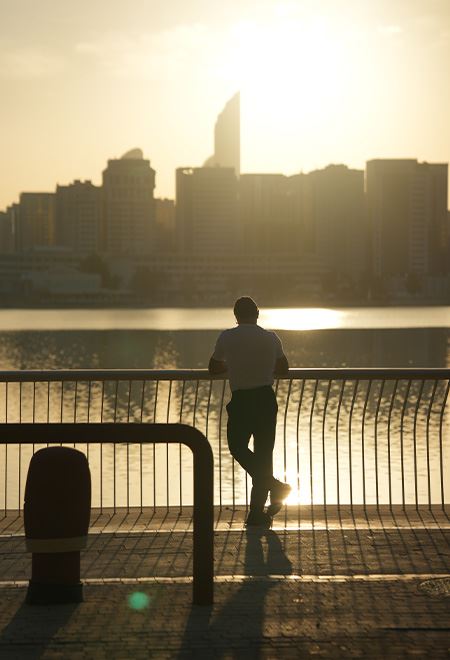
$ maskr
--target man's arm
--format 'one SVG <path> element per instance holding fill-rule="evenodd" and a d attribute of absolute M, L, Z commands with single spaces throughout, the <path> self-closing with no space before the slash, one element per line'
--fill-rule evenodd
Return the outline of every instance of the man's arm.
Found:
<path fill-rule="evenodd" d="M 274 374 L 277 376 L 284 376 L 288 375 L 289 369 L 289 364 L 287 359 L 285 355 L 283 354 L 282 356 L 276 359 L 276 361 L 274 370 Z"/>
<path fill-rule="evenodd" d="M 227 370 L 225 359 L 226 354 L 224 348 L 224 334 L 226 333 L 221 333 L 217 339 L 214 351 L 209 361 L 208 370 L 211 375 L 217 375 L 225 373 Z"/>
<path fill-rule="evenodd" d="M 220 360 L 216 360 L 212 356 L 209 361 L 208 370 L 211 375 L 217 375 L 225 373 L 227 369 L 225 361 Z"/>

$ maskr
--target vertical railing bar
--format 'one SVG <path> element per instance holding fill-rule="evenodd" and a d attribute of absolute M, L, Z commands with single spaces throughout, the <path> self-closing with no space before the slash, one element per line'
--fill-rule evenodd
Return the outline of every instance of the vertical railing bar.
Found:
<path fill-rule="evenodd" d="M 153 422 L 156 423 L 157 411 L 157 402 L 159 386 L 159 380 L 156 380 L 155 391 L 154 409 L 153 412 Z"/>
<path fill-rule="evenodd" d="M 118 396 L 118 392 L 119 380 L 116 380 L 115 383 L 115 397 L 114 406 L 113 419 L 113 423 L 116 423 L 117 417 Z"/>
<path fill-rule="evenodd" d="M 404 431 L 403 426 L 406 408 L 408 400 L 410 389 L 413 382 L 409 379 L 408 383 L 402 408 L 401 418 L 400 425 L 400 439 L 401 461 L 401 473 L 402 495 L 402 504 L 403 510 L 405 507 L 405 485 L 404 462 Z"/>
<path fill-rule="evenodd" d="M 130 474 L 129 451 L 129 441 L 126 444 L 126 463 L 127 485 L 127 512 L 129 512 L 130 504 Z M 129 380 L 128 385 L 128 390 L 127 413 L 127 425 L 130 421 L 131 396 L 132 388 L 132 382 L 133 381 Z"/>
<path fill-rule="evenodd" d="M 210 406 L 211 402 L 212 388 L 213 382 L 214 381 L 210 380 L 207 404 L 206 417 L 206 421 L 205 434 L 208 439 L 209 418 Z"/>
<path fill-rule="evenodd" d="M 103 442 L 100 445 L 100 508 L 101 514 L 103 511 Z M 104 398 L 105 382 L 106 381 L 102 380 L 101 401 L 100 419 L 100 423 L 103 423 L 104 409 Z"/>
<path fill-rule="evenodd" d="M 131 403 L 132 380 L 129 380 L 128 385 L 129 389 L 128 390 L 127 411 L 127 423 L 131 422 L 130 421 Z"/>
<path fill-rule="evenodd" d="M 450 381 L 449 379 L 446 389 L 442 405 L 440 417 L 439 428 L 440 459 L 440 476 L 441 498 L 441 506 L 444 511 L 445 509 L 445 500 L 444 483 L 443 460 L 443 449 L 442 434 L 444 414 L 450 387 Z"/>
<path fill-rule="evenodd" d="M 302 379 L 301 383 L 301 388 L 299 402 L 297 412 L 296 440 L 297 458 L 297 493 L 298 511 L 300 506 L 300 436 L 300 429 L 299 431 L 300 423 L 301 409 L 302 405 L 305 385 L 305 381 L 306 380 Z"/>
<path fill-rule="evenodd" d="M 49 423 L 50 417 L 50 381 L 48 381 L 47 384 L 47 423 Z M 47 447 L 49 446 L 49 442 L 47 440 Z"/>
<path fill-rule="evenodd" d="M 156 443 L 152 443 L 153 463 L 153 505 L 154 511 L 156 508 Z M 159 387 L 159 380 L 156 380 L 155 391 L 155 396 L 153 414 L 153 422 L 156 423 L 157 413 L 157 403 Z"/>
<path fill-rule="evenodd" d="M 50 381 L 47 381 L 47 423 L 49 423 L 50 417 Z M 48 442 L 47 445 L 48 447 Z"/>
<path fill-rule="evenodd" d="M 143 445 L 142 441 L 139 445 L 139 456 L 140 478 L 140 511 L 142 514 L 143 508 Z M 140 421 L 141 425 L 143 422 L 143 417 L 145 402 L 145 392 L 146 382 L 144 379 L 142 382 L 141 404 Z"/>
<path fill-rule="evenodd" d="M 181 512 L 183 507 L 182 498 L 183 483 L 182 476 L 182 445 L 180 442 L 179 447 L 179 480 L 180 494 L 180 498 L 179 502 L 180 510 Z M 182 424 L 185 389 L 186 382 L 184 379 L 182 382 L 182 388 L 180 406 L 180 410 L 179 423 Z"/>
<path fill-rule="evenodd" d="M 378 420 L 380 408 L 384 390 L 385 384 L 385 380 L 383 379 L 381 384 L 380 391 L 378 398 L 375 416 L 374 441 L 375 463 L 375 476 L 376 498 L 376 504 L 378 510 L 379 508 L 379 481 L 378 458 Z"/>
<path fill-rule="evenodd" d="M 362 469 L 363 491 L 363 500 L 364 510 L 366 507 L 366 493 L 365 470 L 365 419 L 368 402 L 371 390 L 372 382 L 373 381 L 369 380 L 366 395 L 364 406 L 363 408 L 362 425 L 361 443 L 362 449 Z"/>
<path fill-rule="evenodd" d="M 312 510 L 314 500 L 313 493 L 313 461 L 312 438 L 312 423 L 314 407 L 317 393 L 318 385 L 319 381 L 315 380 L 314 391 L 311 406 L 310 416 L 309 431 L 309 441 L 310 457 L 310 486 L 311 506 Z"/>
<path fill-rule="evenodd" d="M 170 500 L 169 473 L 169 443 L 166 443 L 166 506 L 169 507 Z M 170 415 L 170 409 L 172 389 L 172 385 L 173 381 L 171 379 L 169 382 L 169 388 L 168 397 L 166 418 L 166 422 L 169 423 Z"/>
<path fill-rule="evenodd" d="M 233 511 L 235 508 L 235 460 L 233 456 L 232 461 L 232 501 Z"/>
<path fill-rule="evenodd" d="M 32 411 L 32 420 L 33 424 L 35 423 L 35 419 L 36 399 L 36 381 L 33 381 L 33 390 Z M 32 453 L 34 456 L 35 450 L 35 444 L 33 440 L 32 449 Z"/>
<path fill-rule="evenodd" d="M 74 423 L 76 423 L 77 417 L 77 402 L 78 384 L 78 380 L 76 380 L 75 383 L 74 403 Z"/>
<path fill-rule="evenodd" d="M 287 480 L 287 417 L 290 398 L 292 386 L 292 379 L 289 379 L 288 391 L 287 393 L 285 407 L 284 415 L 283 436 L 283 449 L 284 471 L 284 482 L 288 481 Z"/>
<path fill-rule="evenodd" d="M 389 506 L 392 511 L 392 481 L 391 458 L 391 423 L 392 413 L 394 405 L 398 384 L 398 380 L 395 380 L 390 405 L 388 416 L 387 438 L 388 446 L 388 477 L 389 481 L 388 485 L 389 499 Z"/>
<path fill-rule="evenodd" d="M 90 423 L 90 415 L 91 395 L 92 382 L 93 381 L 89 380 L 88 385 L 88 393 L 87 414 L 87 422 Z M 86 447 L 87 451 L 87 459 L 89 463 L 89 456 L 90 444 L 88 440 Z"/>
<path fill-rule="evenodd" d="M 226 380 L 224 378 L 223 383 L 220 405 L 219 416 L 218 443 L 219 441 L 219 502 L 220 510 L 222 510 L 222 425 L 223 407 L 225 391 L 226 384 Z"/>
<path fill-rule="evenodd" d="M 76 423 L 77 411 L 77 394 L 78 384 L 78 380 L 76 380 L 75 383 L 74 403 L 74 423 Z M 74 448 L 76 447 L 76 443 L 74 442 L 73 446 Z"/>
<path fill-rule="evenodd" d="M 349 476 L 350 498 L 350 504 L 353 509 L 353 476 L 352 453 L 352 424 L 353 412 L 358 389 L 359 385 L 359 379 L 356 379 L 353 392 L 350 410 L 349 417 L 349 437 L 348 435 L 349 443 Z"/>
<path fill-rule="evenodd" d="M 145 403 L 145 396 L 146 380 L 143 380 L 142 383 L 141 399 L 140 412 L 140 423 L 143 423 L 143 418 Z"/>
<path fill-rule="evenodd" d="M 245 504 L 246 512 L 247 512 L 249 507 L 248 490 L 248 474 L 246 471 L 244 476 L 245 488 Z"/>
<path fill-rule="evenodd" d="M 116 514 L 116 445 L 114 442 L 113 447 L 113 510 Z M 116 380 L 115 385 L 115 397 L 113 419 L 113 423 L 116 423 L 117 417 L 118 393 L 119 380 Z"/>
<path fill-rule="evenodd" d="M 431 502 L 431 484 L 430 461 L 430 439 L 429 435 L 430 429 L 430 421 L 432 410 L 433 405 L 436 393 L 438 384 L 438 380 L 435 379 L 428 409 L 426 425 L 426 447 L 427 469 L 427 476 L 428 498 L 428 504 L 430 511 L 432 507 Z"/>
<path fill-rule="evenodd" d="M 194 402 L 193 417 L 193 423 L 194 429 L 196 426 L 196 413 L 198 400 L 199 384 L 199 380 L 196 381 L 196 386 Z"/>
<path fill-rule="evenodd" d="M 416 510 L 418 510 L 418 485 L 417 462 L 417 419 L 421 401 L 424 388 L 425 382 L 426 381 L 422 380 L 415 408 L 414 416 L 413 433 L 413 440 L 414 462 L 414 475 L 415 497 Z"/>
<path fill-rule="evenodd" d="M 214 381 L 210 380 L 208 397 L 206 415 L 206 423 L 205 432 L 206 438 L 208 438 L 209 422 L 209 417 L 211 401 L 212 391 L 213 382 Z M 180 482 L 180 493 L 181 491 L 181 480 Z"/>
<path fill-rule="evenodd" d="M 185 392 L 185 388 L 186 382 L 184 379 L 182 382 L 182 387 L 180 403 L 180 408 L 179 423 L 182 424 L 183 416 L 183 411 Z"/>
<path fill-rule="evenodd" d="M 337 493 L 337 504 L 340 508 L 340 478 L 339 473 L 340 469 L 339 462 L 339 426 L 340 414 L 346 381 L 345 379 L 341 382 L 341 386 L 338 405 L 336 417 L 336 436 L 335 440 L 336 448 L 336 473 L 337 477 L 336 481 Z"/>
<path fill-rule="evenodd" d="M 21 508 L 21 465 L 22 449 L 22 445 L 23 444 L 19 443 L 18 448 L 18 509 L 20 514 Z M 22 386 L 23 384 L 21 380 L 19 383 L 19 423 L 22 423 Z"/>
<path fill-rule="evenodd" d="M 62 380 L 61 382 L 61 386 L 60 405 L 60 423 L 64 422 L 63 421 L 63 416 L 64 396 L 64 380 Z"/>
<path fill-rule="evenodd" d="M 328 383 L 326 397 L 324 405 L 322 424 L 322 464 L 323 486 L 323 504 L 325 508 L 327 505 L 326 474 L 326 459 L 325 436 L 326 417 L 332 382 L 333 384 L 333 379 L 329 379 Z"/>
<path fill-rule="evenodd" d="M 7 514 L 7 485 L 8 479 L 7 481 L 8 473 L 8 444 L 5 444 L 5 482 L 4 487 L 5 493 L 4 498 L 5 496 L 5 518 Z M 8 397 L 9 385 L 7 380 L 5 386 L 5 424 L 9 423 L 8 422 Z"/>
<path fill-rule="evenodd" d="M 87 412 L 87 422 L 90 423 L 90 414 L 91 396 L 92 382 L 93 381 L 89 380 L 88 385 L 88 393 Z"/>

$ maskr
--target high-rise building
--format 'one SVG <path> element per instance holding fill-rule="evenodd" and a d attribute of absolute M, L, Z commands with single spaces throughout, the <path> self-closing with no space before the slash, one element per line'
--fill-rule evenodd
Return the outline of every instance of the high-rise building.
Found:
<path fill-rule="evenodd" d="M 366 176 L 366 188 L 371 235 L 372 267 L 375 277 L 410 274 L 425 275 L 444 274 L 448 270 L 447 256 L 447 187 L 448 165 L 421 163 L 414 159 L 398 159 L 367 161 Z"/>
<path fill-rule="evenodd" d="M 16 248 L 20 251 L 36 248 L 49 247 L 54 245 L 55 231 L 55 197 L 54 193 L 47 193 L 39 192 L 33 193 L 29 192 L 25 192 L 20 195 L 19 209 L 16 215 L 16 222 L 15 226 L 16 238 Z"/>
<path fill-rule="evenodd" d="M 367 269 L 367 245 L 368 241 L 364 192 L 364 171 L 350 169 L 344 165 L 330 165 L 324 169 L 290 177 L 292 208 L 297 217 L 302 251 L 314 254 L 320 258 L 330 276 L 357 276 Z"/>
<path fill-rule="evenodd" d="M 157 198 L 155 201 L 155 219 L 156 239 L 157 251 L 172 251 L 175 247 L 175 205 L 174 200 L 165 198 Z"/>
<path fill-rule="evenodd" d="M 214 154 L 205 162 L 205 167 L 222 167 L 233 168 L 236 176 L 240 176 L 240 94 L 238 91 L 226 104 L 223 110 L 218 116 L 215 126 L 214 135 Z"/>
<path fill-rule="evenodd" d="M 78 180 L 67 186 L 57 186 L 56 194 L 55 240 L 57 245 L 68 247 L 81 254 L 92 254 L 99 251 L 99 240 L 101 201 L 101 189 L 88 181 L 82 182 Z"/>
<path fill-rule="evenodd" d="M 101 246 L 105 252 L 115 254 L 145 254 L 154 251 L 154 235 L 155 207 L 154 202 L 155 172 L 150 166 L 150 161 L 144 159 L 141 149 L 135 149 L 126 153 L 122 158 L 109 160 L 107 168 L 103 172 L 101 231 Z"/>
<path fill-rule="evenodd" d="M 215 168 L 179 168 L 176 172 L 176 223 L 179 249 L 186 254 L 232 253 L 237 250 L 240 244 L 240 238 L 238 232 L 237 179 L 233 168 L 219 167 Z"/>
<path fill-rule="evenodd" d="M 14 237 L 12 219 L 11 215 L 8 210 L 4 212 L 0 212 L 0 254 L 6 254 L 14 252 Z"/>
<path fill-rule="evenodd" d="M 239 221 L 242 234 L 243 246 L 246 252 L 264 254 L 297 253 L 299 242 L 299 227 L 294 222 L 288 178 L 281 174 L 243 174 L 239 180 Z"/>

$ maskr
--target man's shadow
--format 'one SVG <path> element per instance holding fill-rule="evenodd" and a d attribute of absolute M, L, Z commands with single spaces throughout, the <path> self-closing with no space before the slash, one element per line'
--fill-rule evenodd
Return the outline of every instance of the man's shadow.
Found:
<path fill-rule="evenodd" d="M 292 575 L 292 565 L 284 551 L 279 537 L 274 531 L 253 529 L 246 532 L 245 564 L 244 562 L 245 577 L 238 589 L 234 582 L 221 586 L 221 591 L 229 589 L 232 593 L 216 616 L 212 617 L 211 608 L 200 608 L 193 605 L 186 625 L 184 638 L 180 650 L 180 658 L 189 650 L 196 649 L 196 638 L 205 642 L 205 637 L 209 643 L 208 647 L 215 657 L 221 657 L 222 654 L 228 658 L 248 658 L 250 653 L 253 658 L 259 657 L 266 613 L 266 598 L 269 592 L 277 583 L 276 576 Z M 243 638 L 250 647 L 233 648 L 232 640 L 237 641 Z M 264 557 L 263 538 L 267 545 L 267 557 Z M 230 644 L 225 644 L 224 639 L 230 640 Z"/>

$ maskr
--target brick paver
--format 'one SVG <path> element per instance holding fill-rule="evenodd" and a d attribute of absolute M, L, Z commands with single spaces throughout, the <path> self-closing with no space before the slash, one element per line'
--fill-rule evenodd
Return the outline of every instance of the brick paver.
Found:
<path fill-rule="evenodd" d="M 156 515 L 138 525 L 135 518 L 106 519 L 92 528 L 87 551 L 83 553 L 82 574 L 85 579 L 85 602 L 74 606 L 33 607 L 25 605 L 26 582 L 30 573 L 30 557 L 25 553 L 21 524 L 5 520 L 0 534 L 0 658 L 185 658 L 299 658 L 307 656 L 332 657 L 446 657 L 450 654 L 449 577 L 450 556 L 447 517 L 425 521 L 415 518 L 364 520 L 352 526 L 349 521 L 336 524 L 336 520 L 303 521 L 296 530 L 291 515 L 279 529 L 263 534 L 242 530 L 242 512 L 217 527 L 215 535 L 215 602 L 212 608 L 192 606 L 191 562 L 192 536 L 188 518 L 175 522 Z M 141 611 L 130 607 L 130 597 L 137 592 L 145 594 Z"/>

